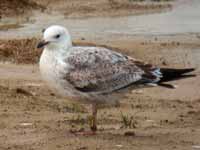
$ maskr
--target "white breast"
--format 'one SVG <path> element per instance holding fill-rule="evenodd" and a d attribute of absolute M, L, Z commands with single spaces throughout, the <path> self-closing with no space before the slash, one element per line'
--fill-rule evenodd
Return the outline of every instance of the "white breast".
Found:
<path fill-rule="evenodd" d="M 56 76 L 54 70 L 56 64 L 56 60 L 51 56 L 51 53 L 46 50 L 44 50 L 40 58 L 40 64 L 39 62 L 40 67 L 40 71 L 43 79 L 48 82 L 52 82 L 54 81 Z"/>
<path fill-rule="evenodd" d="M 70 96 L 73 94 L 71 90 L 72 89 L 70 84 L 65 80 L 65 76 L 68 70 L 68 65 L 60 58 L 58 58 L 53 51 L 44 50 L 41 56 L 39 66 L 40 64 L 40 70 L 43 80 L 45 80 L 52 89 L 56 89 L 58 92 L 59 93 L 64 96 Z"/>

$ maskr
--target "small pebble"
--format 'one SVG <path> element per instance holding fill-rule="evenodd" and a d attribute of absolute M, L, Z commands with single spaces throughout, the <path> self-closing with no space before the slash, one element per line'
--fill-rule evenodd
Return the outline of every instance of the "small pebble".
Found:
<path fill-rule="evenodd" d="M 116 147 L 120 147 L 119 148 L 123 147 L 123 145 L 116 145 Z"/>
<path fill-rule="evenodd" d="M 196 149 L 200 149 L 200 145 L 193 145 L 192 148 Z"/>
<path fill-rule="evenodd" d="M 24 126 L 30 126 L 34 124 L 30 123 L 22 123 L 19 125 Z"/>

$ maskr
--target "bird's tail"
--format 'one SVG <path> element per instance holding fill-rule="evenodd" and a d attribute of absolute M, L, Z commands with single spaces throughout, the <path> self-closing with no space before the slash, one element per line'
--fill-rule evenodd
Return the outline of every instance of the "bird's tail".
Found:
<path fill-rule="evenodd" d="M 168 88 L 172 88 L 171 85 L 163 83 L 165 82 L 177 80 L 185 78 L 193 77 L 197 76 L 193 74 L 186 74 L 194 71 L 196 70 L 193 68 L 178 69 L 166 68 L 160 68 L 160 72 L 162 73 L 162 77 L 158 83 L 158 85 L 167 87 Z"/>

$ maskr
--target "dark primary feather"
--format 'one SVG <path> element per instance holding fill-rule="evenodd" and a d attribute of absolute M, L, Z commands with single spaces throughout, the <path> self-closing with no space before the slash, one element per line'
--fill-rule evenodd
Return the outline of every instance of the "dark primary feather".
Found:
<path fill-rule="evenodd" d="M 175 87 L 175 86 L 171 84 L 170 84 L 165 83 L 171 81 L 176 80 L 182 79 L 185 78 L 194 77 L 197 75 L 191 74 L 187 74 L 196 70 L 193 68 L 176 69 L 172 68 L 161 68 L 160 71 L 162 74 L 162 78 L 160 78 L 160 80 L 156 83 L 160 86 L 172 89 L 176 88 Z"/>
<path fill-rule="evenodd" d="M 159 80 L 160 74 L 155 72 L 159 69 L 151 65 L 146 64 L 116 52 L 109 50 L 105 48 L 83 47 L 73 47 L 72 51 L 66 60 L 66 62 L 70 64 L 71 68 L 67 74 L 66 73 L 65 79 L 72 84 L 74 88 L 82 92 L 93 92 L 102 94 L 107 93 L 121 89 L 130 85 L 134 85 L 134 83 L 138 83 L 139 80 L 141 83 L 150 82 L 154 82 Z"/>
<path fill-rule="evenodd" d="M 161 68 L 160 70 L 162 74 L 162 76 L 163 76 L 159 82 L 160 83 L 171 81 L 184 78 L 190 77 L 194 77 L 196 75 L 186 74 L 194 71 L 196 70 L 193 68 L 176 69 L 170 68 Z"/>

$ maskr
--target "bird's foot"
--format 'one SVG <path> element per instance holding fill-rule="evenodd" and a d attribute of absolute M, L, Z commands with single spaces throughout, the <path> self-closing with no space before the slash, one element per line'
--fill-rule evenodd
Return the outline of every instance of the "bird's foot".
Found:
<path fill-rule="evenodd" d="M 97 126 L 95 125 L 91 126 L 90 128 L 92 132 L 96 132 L 97 130 Z"/>
<path fill-rule="evenodd" d="M 96 132 L 97 131 L 96 118 L 93 116 L 92 116 L 88 118 L 91 131 Z"/>

